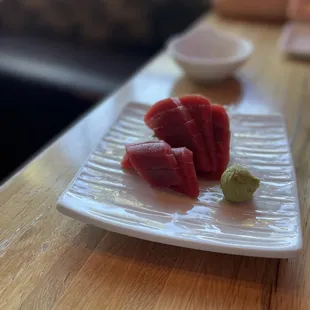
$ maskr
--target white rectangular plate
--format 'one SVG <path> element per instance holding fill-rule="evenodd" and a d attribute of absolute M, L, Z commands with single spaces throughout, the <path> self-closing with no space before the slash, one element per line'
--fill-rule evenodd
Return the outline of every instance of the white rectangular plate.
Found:
<path fill-rule="evenodd" d="M 282 51 L 288 54 L 301 57 L 310 57 L 310 25 L 306 23 L 296 22 L 290 22 L 284 26 L 282 32 L 280 39 L 280 47 Z"/>
<path fill-rule="evenodd" d="M 302 247 L 299 206 L 297 194 L 295 174 L 293 166 L 284 123 L 282 116 L 276 115 L 254 115 L 234 114 L 230 115 L 232 136 L 231 145 L 231 162 L 241 164 L 249 168 L 252 173 L 261 179 L 261 185 L 253 201 L 239 204 L 231 204 L 223 200 L 223 196 L 218 184 L 200 181 L 200 198 L 194 200 L 172 191 L 152 188 L 136 175 L 123 171 L 120 167 L 120 162 L 123 156 L 125 144 L 142 139 L 150 139 L 151 131 L 144 125 L 143 117 L 150 106 L 132 102 L 126 106 L 115 123 L 109 130 L 68 187 L 59 199 L 57 207 L 59 211 L 66 215 L 86 223 L 91 224 L 119 233 L 157 242 L 209 251 L 254 256 L 282 258 L 294 256 Z"/>

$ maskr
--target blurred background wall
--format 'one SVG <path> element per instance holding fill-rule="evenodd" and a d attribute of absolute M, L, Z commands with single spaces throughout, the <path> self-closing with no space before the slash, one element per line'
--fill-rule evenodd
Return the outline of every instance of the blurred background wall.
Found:
<path fill-rule="evenodd" d="M 27 0 L 0 0 L 0 134 L 1 144 L 0 161 L 5 164 L 0 165 L 0 183 L 21 165 L 63 131 L 75 120 L 90 109 L 100 100 L 116 89 L 161 48 L 168 37 L 183 30 L 201 15 L 208 11 L 209 2 L 202 0 Z"/>
<path fill-rule="evenodd" d="M 209 1 L 200 0 L 181 1 L 177 0 L 75 0 L 3 0 L 0 3 L 0 17 L 2 30 L 13 33 L 36 34 L 53 37 L 58 36 L 63 38 L 81 41 L 90 41 L 102 44 L 131 45 L 157 46 L 163 43 L 169 35 L 183 30 L 186 26 L 209 8 Z"/>

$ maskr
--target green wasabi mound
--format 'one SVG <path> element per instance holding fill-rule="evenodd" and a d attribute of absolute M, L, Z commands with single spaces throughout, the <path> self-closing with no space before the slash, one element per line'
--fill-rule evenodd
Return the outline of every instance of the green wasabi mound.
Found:
<path fill-rule="evenodd" d="M 242 202 L 252 199 L 253 195 L 258 188 L 260 184 L 260 180 L 252 175 L 247 169 L 239 165 L 233 165 L 226 169 L 226 171 L 222 174 L 221 181 L 221 188 L 226 200 L 233 202 Z"/>

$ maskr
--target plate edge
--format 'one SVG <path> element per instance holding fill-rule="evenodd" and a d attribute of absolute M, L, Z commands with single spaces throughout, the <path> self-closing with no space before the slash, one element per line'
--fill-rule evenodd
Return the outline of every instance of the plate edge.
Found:
<path fill-rule="evenodd" d="M 237 255 L 272 258 L 287 258 L 294 257 L 302 250 L 303 242 L 301 224 L 300 207 L 298 195 L 297 196 L 299 215 L 298 238 L 296 244 L 290 247 L 285 247 L 286 251 L 282 250 L 274 251 L 249 249 L 247 248 L 228 247 L 230 251 L 225 251 L 225 247 L 221 247 L 220 245 L 210 245 L 210 243 L 195 243 L 182 239 L 168 238 L 164 241 L 160 242 L 155 238 L 163 238 L 161 234 L 142 232 L 144 237 L 138 236 L 140 231 L 118 226 L 107 222 L 98 221 L 95 217 L 89 214 L 85 215 L 81 207 L 82 212 L 77 212 L 76 208 L 67 203 L 65 197 L 69 189 L 78 177 L 84 166 L 98 146 L 101 139 L 105 136 L 107 132 L 115 123 L 126 108 L 130 105 L 135 105 L 150 106 L 149 104 L 136 101 L 131 101 L 123 106 L 115 120 L 94 146 L 85 160 L 65 189 L 60 196 L 57 201 L 56 209 L 61 213 L 72 218 L 88 224 L 94 225 L 101 228 L 121 234 L 125 234 L 129 236 L 160 243 L 206 251 Z M 279 117 L 283 122 L 284 127 L 286 130 L 285 117 L 280 113 L 266 113 L 262 114 L 240 113 L 232 112 L 231 115 L 240 115 L 244 117 L 249 116 L 254 116 Z M 295 179 L 296 179 L 295 168 L 292 159 L 292 155 L 290 150 L 290 157 Z M 75 197 L 72 199 L 76 200 L 76 204 L 81 205 L 81 201 Z M 206 249 L 198 245 L 207 245 Z M 181 244 L 179 244 L 186 241 L 186 246 Z M 277 253 L 274 255 L 270 255 L 273 253 Z M 288 138 L 287 133 L 286 134 L 286 138 Z"/>
<path fill-rule="evenodd" d="M 302 249 L 302 238 L 300 230 L 295 244 L 289 247 L 280 248 L 276 250 L 272 249 L 270 250 L 262 249 L 234 247 L 228 245 L 222 246 L 217 244 L 203 243 L 195 242 L 178 238 L 166 237 L 153 231 L 151 232 L 144 228 L 139 230 L 124 226 L 116 225 L 110 222 L 100 220 L 93 215 L 85 212 L 85 203 L 82 202 L 75 197 L 70 197 L 70 200 L 74 200 L 73 203 L 68 202 L 63 195 L 58 201 L 56 207 L 59 212 L 67 216 L 84 223 L 93 225 L 109 231 L 141 239 L 159 243 L 205 251 L 218 252 L 216 253 L 239 255 L 246 256 L 270 258 L 291 258 L 297 256 Z"/>

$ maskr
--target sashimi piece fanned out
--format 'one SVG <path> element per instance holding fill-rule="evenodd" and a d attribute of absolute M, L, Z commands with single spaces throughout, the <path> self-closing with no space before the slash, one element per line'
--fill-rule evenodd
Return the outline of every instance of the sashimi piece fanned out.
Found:
<path fill-rule="evenodd" d="M 198 173 L 209 180 L 219 180 L 226 169 L 229 163 L 230 159 L 230 127 L 228 114 L 223 106 L 217 104 L 213 104 L 212 108 L 213 130 L 215 145 L 217 160 L 217 171 L 210 173 Z"/>
<path fill-rule="evenodd" d="M 199 194 L 199 190 L 197 177 L 193 160 L 193 153 L 189 150 L 185 148 L 176 148 L 172 149 L 165 141 L 148 141 L 146 142 L 134 143 L 126 145 L 126 152 L 122 161 L 122 168 L 131 168 L 152 186 L 159 187 L 167 187 L 191 197 L 196 198 Z"/>
<path fill-rule="evenodd" d="M 189 95 L 178 98 L 167 98 L 156 103 L 149 109 L 144 118 L 145 123 L 152 129 L 159 140 L 134 143 L 126 145 L 126 153 L 121 163 L 122 168 L 133 170 L 152 186 L 157 187 L 168 187 L 191 197 L 197 197 L 199 193 L 197 174 L 211 180 L 219 180 L 228 165 L 230 157 L 230 137 L 229 118 L 224 107 L 216 104 L 212 105 L 209 100 L 199 95 Z"/>
<path fill-rule="evenodd" d="M 216 171 L 216 154 L 214 138 L 213 130 L 212 113 L 212 105 L 210 101 L 206 98 L 200 95 L 186 95 L 179 98 L 182 104 L 187 110 L 195 121 L 199 130 L 202 134 L 204 141 L 207 153 L 206 160 L 210 162 L 211 171 Z"/>
<path fill-rule="evenodd" d="M 121 167 L 124 169 L 129 169 L 133 168 L 128 155 L 129 154 L 125 153 L 123 158 L 121 162 Z"/>
<path fill-rule="evenodd" d="M 153 114 L 153 107 L 148 111 L 149 117 L 147 120 L 145 117 L 145 122 L 148 127 L 152 129 L 155 128 L 166 126 L 178 125 L 183 124 L 193 119 L 186 111 L 186 109 L 182 106 L 178 106 L 170 97 L 168 102 L 172 102 L 172 104 L 159 105 L 163 102 L 165 103 L 166 99 L 154 104 L 158 104 L 157 109 L 157 114 Z M 165 110 L 160 110 L 163 109 Z"/>
<path fill-rule="evenodd" d="M 176 191 L 177 191 L 187 195 L 193 198 L 197 198 L 199 194 L 199 188 L 198 181 L 193 160 L 193 154 L 189 149 L 182 147 L 184 148 L 173 148 L 172 151 L 180 167 L 180 171 L 182 182 L 181 184 L 170 187 Z"/>
<path fill-rule="evenodd" d="M 128 155 L 126 151 L 121 162 L 121 167 L 124 169 L 132 169 L 133 167 L 131 163 Z M 158 143 L 161 141 L 157 140 L 152 140 L 148 141 L 138 142 L 133 143 L 136 145 L 149 143 Z"/>
<path fill-rule="evenodd" d="M 173 154 L 170 146 L 165 141 L 149 141 L 147 142 L 126 144 L 126 153 L 132 166 L 141 177 L 152 186 L 157 187 L 166 187 L 180 184 L 181 180 L 180 175 L 180 168 Z"/>
<path fill-rule="evenodd" d="M 154 104 L 145 115 L 144 120 L 147 126 L 152 129 L 158 138 L 165 141 L 173 147 L 186 147 L 194 153 L 194 159 L 197 169 L 204 171 L 210 171 L 211 169 L 210 164 L 207 159 L 207 154 L 202 135 L 194 119 L 193 118 L 182 105 L 179 98 L 166 98 Z"/>
<path fill-rule="evenodd" d="M 225 171 L 229 163 L 230 159 L 230 124 L 228 115 L 224 107 L 220 105 L 214 104 L 212 108 L 213 128 L 216 152 L 218 155 L 217 173 L 221 174 Z"/>

